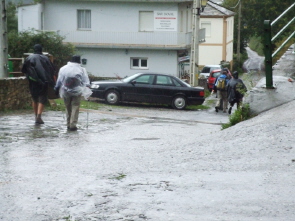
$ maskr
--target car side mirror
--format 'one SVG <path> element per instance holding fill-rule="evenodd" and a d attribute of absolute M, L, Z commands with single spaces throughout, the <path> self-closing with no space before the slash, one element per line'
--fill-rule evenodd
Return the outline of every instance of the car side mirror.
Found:
<path fill-rule="evenodd" d="M 131 84 L 135 85 L 136 84 L 136 80 L 132 80 L 131 83 Z"/>

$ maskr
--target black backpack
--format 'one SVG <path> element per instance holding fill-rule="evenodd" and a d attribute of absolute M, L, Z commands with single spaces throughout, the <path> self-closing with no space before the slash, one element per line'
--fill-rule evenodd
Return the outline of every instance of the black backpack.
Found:
<path fill-rule="evenodd" d="M 67 88 L 72 89 L 76 87 L 81 85 L 81 82 L 78 78 L 74 77 L 67 77 L 64 84 Z"/>

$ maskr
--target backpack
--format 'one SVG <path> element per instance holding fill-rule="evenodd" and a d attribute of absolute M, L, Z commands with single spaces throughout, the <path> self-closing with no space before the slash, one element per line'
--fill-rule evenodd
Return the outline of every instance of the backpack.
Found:
<path fill-rule="evenodd" d="M 217 82 L 216 88 L 218 89 L 216 90 L 226 90 L 226 79 L 224 78 L 219 78 Z"/>
<path fill-rule="evenodd" d="M 72 89 L 78 86 L 80 86 L 80 80 L 75 77 L 67 77 L 64 84 L 67 88 Z"/>

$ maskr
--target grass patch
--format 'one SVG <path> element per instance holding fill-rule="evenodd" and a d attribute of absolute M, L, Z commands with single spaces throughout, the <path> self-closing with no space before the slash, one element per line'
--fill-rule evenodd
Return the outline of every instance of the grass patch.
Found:
<path fill-rule="evenodd" d="M 124 179 L 127 175 L 120 173 L 118 175 L 110 178 L 111 179 L 120 180 Z"/>
<path fill-rule="evenodd" d="M 66 221 L 72 221 L 72 217 L 70 215 L 68 216 L 61 218 Z"/>
<path fill-rule="evenodd" d="M 91 101 L 81 100 L 80 107 L 80 108 L 91 109 L 97 110 L 98 109 L 106 105 L 104 104 L 103 104 Z M 56 105 L 48 105 L 47 108 L 48 110 L 57 111 L 65 111 L 65 107 L 63 99 L 59 98 L 54 100 Z"/>
<path fill-rule="evenodd" d="M 222 129 L 225 129 L 235 125 L 236 124 L 249 119 L 251 118 L 250 109 L 250 108 L 249 104 L 244 104 L 243 106 L 239 108 L 231 115 L 230 115 L 229 119 L 229 123 L 224 124 L 222 125 Z"/>
<path fill-rule="evenodd" d="M 210 107 L 203 105 L 190 105 L 186 107 L 186 110 L 205 110 L 210 108 Z"/>
<path fill-rule="evenodd" d="M 208 90 L 204 90 L 205 94 L 204 98 L 206 98 L 210 96 L 211 94 L 212 93 Z"/>

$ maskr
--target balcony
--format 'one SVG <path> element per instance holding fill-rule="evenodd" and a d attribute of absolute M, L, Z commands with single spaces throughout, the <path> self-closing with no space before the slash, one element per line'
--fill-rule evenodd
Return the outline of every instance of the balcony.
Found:
<path fill-rule="evenodd" d="M 155 49 L 157 48 L 178 49 L 182 49 L 190 47 L 191 39 L 191 33 L 169 32 L 108 32 L 86 31 L 57 31 L 58 34 L 65 37 L 64 42 L 69 42 L 79 47 L 95 47 L 99 48 L 101 47 L 108 48 L 106 47 L 119 48 L 151 48 Z"/>

